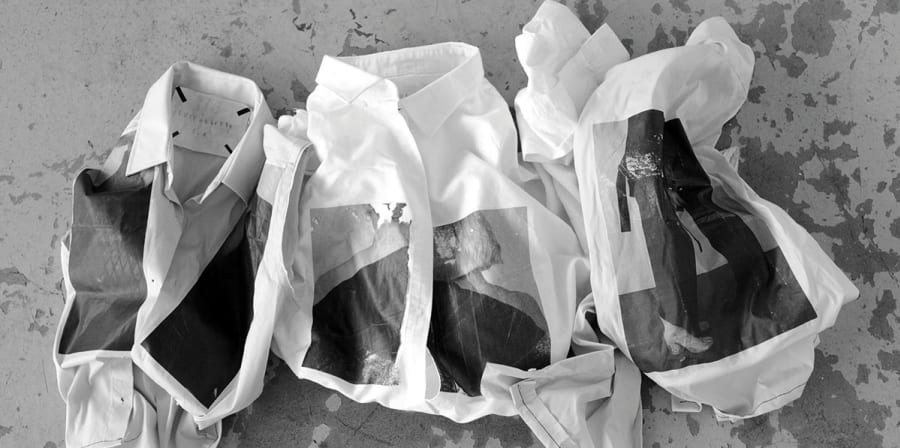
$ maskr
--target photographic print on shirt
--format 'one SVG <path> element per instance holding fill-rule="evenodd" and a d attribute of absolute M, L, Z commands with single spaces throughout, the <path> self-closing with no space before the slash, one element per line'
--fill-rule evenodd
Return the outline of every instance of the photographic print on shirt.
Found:
<path fill-rule="evenodd" d="M 110 158 L 120 156 L 122 163 L 107 180 L 99 170 L 88 169 L 81 172 L 76 179 L 73 190 L 73 219 L 67 245 L 69 249 L 69 261 L 66 268 L 75 293 L 71 309 L 65 321 L 59 344 L 60 355 L 96 350 L 131 351 L 137 313 L 147 294 L 143 270 L 143 257 L 152 182 L 140 174 L 126 176 L 125 171 L 134 134 L 130 133 L 120 137 Z"/>
<path fill-rule="evenodd" d="M 397 385 L 399 380 L 396 359 L 400 344 L 400 331 L 406 303 L 409 275 L 409 229 L 411 217 L 406 203 L 372 203 L 313 209 L 310 212 L 314 278 L 314 298 L 311 342 L 302 366 L 323 371 L 355 384 Z"/>
<path fill-rule="evenodd" d="M 480 383 L 487 361 L 523 369 L 540 368 L 550 364 L 550 344 L 546 321 L 541 305 L 530 262 L 527 214 L 526 207 L 476 211 L 461 220 L 434 228 L 434 267 L 432 313 L 427 346 L 437 365 L 441 381 L 441 392 L 461 392 L 471 396 L 481 396 Z"/>
<path fill-rule="evenodd" d="M 655 287 L 620 294 L 620 306 L 628 348 L 636 365 L 644 372 L 669 370 L 718 360 L 758 344 L 815 318 L 816 314 L 765 224 L 711 181 L 697 159 L 679 120 L 665 121 L 662 111 L 650 110 L 629 117 L 624 156 L 619 164 L 616 182 L 621 238 L 628 238 L 631 232 L 642 231 Z"/>

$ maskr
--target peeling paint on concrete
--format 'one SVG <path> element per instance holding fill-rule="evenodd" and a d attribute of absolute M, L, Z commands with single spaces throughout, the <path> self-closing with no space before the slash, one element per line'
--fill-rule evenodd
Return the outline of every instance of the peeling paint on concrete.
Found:
<path fill-rule="evenodd" d="M 836 35 L 831 22 L 848 19 L 850 14 L 842 0 L 808 0 L 799 7 L 794 15 L 794 22 L 791 27 L 792 37 L 791 42 L 795 50 L 824 57 L 829 54 L 832 48 Z"/>
<path fill-rule="evenodd" d="M 816 348 L 815 355 L 815 368 L 802 396 L 790 406 L 784 408 L 779 415 L 780 427 L 787 430 L 798 440 L 798 448 L 816 448 L 826 446 L 881 447 L 884 441 L 879 431 L 885 429 L 885 419 L 892 415 L 890 407 L 859 399 L 856 391 L 838 371 L 834 370 L 833 365 L 838 361 L 835 355 L 826 355 Z"/>
<path fill-rule="evenodd" d="M 857 377 L 855 381 L 856 385 L 864 384 L 868 384 L 869 380 L 870 371 L 869 367 L 865 364 L 858 364 L 857 369 Z"/>
<path fill-rule="evenodd" d="M 754 86 L 749 89 L 748 94 L 748 101 L 754 103 L 759 104 L 761 100 L 761 96 L 766 92 L 765 86 Z"/>
<path fill-rule="evenodd" d="M 736 437 L 745 444 L 746 448 L 768 447 L 772 442 L 773 438 L 777 431 L 770 423 L 770 418 L 767 414 L 762 416 L 746 419 L 738 426 L 733 427 L 731 430 L 732 437 Z"/>
<path fill-rule="evenodd" d="M 893 316 L 896 309 L 896 303 L 892 290 L 885 290 L 882 296 L 877 302 L 876 308 L 872 312 L 868 330 L 871 335 L 879 339 L 886 341 L 894 341 L 894 333 L 892 325 L 888 320 L 888 316 Z"/>
<path fill-rule="evenodd" d="M 685 414 L 685 420 L 689 430 L 690 434 L 695 437 L 699 434 L 700 430 L 700 425 L 698 421 L 695 417 L 690 414 Z"/>
<path fill-rule="evenodd" d="M 764 55 L 773 66 L 777 62 L 785 69 L 789 77 L 798 78 L 807 68 L 806 62 L 795 54 L 785 54 L 782 49 L 788 35 L 786 24 L 785 12 L 792 8 L 788 5 L 781 5 L 773 2 L 759 6 L 753 20 L 744 24 L 736 24 L 736 30 L 743 41 L 748 42 L 761 41 L 765 50 Z"/>
<path fill-rule="evenodd" d="M 830 122 L 825 122 L 823 129 L 823 140 L 828 140 L 832 135 L 840 134 L 845 136 L 850 134 L 850 133 L 857 123 L 853 121 L 844 121 L 836 118 Z"/>
<path fill-rule="evenodd" d="M 592 32 L 601 26 L 604 22 L 609 12 L 605 7 L 601 0 L 577 0 L 575 3 L 575 10 L 579 18 L 588 30 Z"/>
<path fill-rule="evenodd" d="M 300 81 L 295 79 L 291 81 L 291 90 L 293 97 L 294 101 L 304 104 L 310 92 Z"/>
<path fill-rule="evenodd" d="M 670 39 L 661 25 L 656 27 L 656 32 L 653 39 L 648 43 L 647 49 L 647 53 L 667 48 L 670 48 L 674 46 L 674 42 L 670 40 Z"/>
<path fill-rule="evenodd" d="M 340 408 L 341 404 L 341 397 L 335 393 L 328 398 L 325 403 L 326 408 L 331 412 L 336 412 Z"/>
<path fill-rule="evenodd" d="M 877 0 L 873 8 L 872 15 L 873 17 L 877 17 L 883 13 L 896 14 L 900 11 L 900 0 Z"/>
<path fill-rule="evenodd" d="M 889 352 L 884 350 L 880 350 L 877 355 L 881 369 L 892 372 L 897 375 L 900 375 L 900 351 L 896 350 L 893 350 Z"/>
<path fill-rule="evenodd" d="M 12 431 L 12 427 L 10 426 L 6 426 L 0 425 L 0 438 L 4 437 Z"/>
<path fill-rule="evenodd" d="M 687 0 L 669 0 L 669 1 L 673 8 L 680 11 L 684 13 L 689 13 L 692 11 L 690 6 L 688 4 Z"/>
<path fill-rule="evenodd" d="M 11 194 L 8 195 L 10 200 L 14 205 L 18 205 L 28 199 L 33 200 L 38 200 L 42 198 L 41 194 L 33 192 L 27 192 L 15 196 Z"/>
<path fill-rule="evenodd" d="M 11 267 L 7 268 L 0 269 L 0 284 L 6 284 L 11 286 L 16 285 L 26 286 L 28 284 L 28 280 L 26 276 L 19 271 L 16 267 Z"/>
<path fill-rule="evenodd" d="M 883 141 L 886 149 L 893 145 L 895 142 L 896 128 L 890 128 L 885 125 L 883 135 Z"/>

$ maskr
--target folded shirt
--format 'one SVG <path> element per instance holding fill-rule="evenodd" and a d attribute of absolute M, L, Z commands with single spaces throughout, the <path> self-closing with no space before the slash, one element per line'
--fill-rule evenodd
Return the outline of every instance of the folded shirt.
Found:
<path fill-rule="evenodd" d="M 679 399 L 711 405 L 720 418 L 750 417 L 776 409 L 798 397 L 812 370 L 813 349 L 819 332 L 832 325 L 841 306 L 859 293 L 810 236 L 780 208 L 758 197 L 713 146 L 726 120 L 733 116 L 746 98 L 753 67 L 753 54 L 721 17 L 699 23 L 684 46 L 655 52 L 612 67 L 584 107 L 574 137 L 574 159 L 592 269 L 592 285 L 599 329 L 616 343 L 646 375 Z"/>
<path fill-rule="evenodd" d="M 250 261 L 255 242 L 247 237 L 248 209 L 263 163 L 262 126 L 273 121 L 259 89 L 252 81 L 189 63 L 176 63 L 149 89 L 142 108 L 123 133 L 103 168 L 83 170 L 75 179 L 72 227 L 61 250 L 67 300 L 53 349 L 60 391 L 67 404 L 67 446 L 215 446 L 220 436 L 221 418 L 246 406 L 260 393 L 270 335 L 247 339 L 253 318 L 252 307 L 254 267 Z M 248 341 L 259 343 L 262 338 L 266 346 L 247 346 Z"/>

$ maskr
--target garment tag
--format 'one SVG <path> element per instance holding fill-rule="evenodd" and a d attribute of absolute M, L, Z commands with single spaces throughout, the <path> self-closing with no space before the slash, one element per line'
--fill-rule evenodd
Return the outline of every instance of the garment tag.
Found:
<path fill-rule="evenodd" d="M 172 93 L 172 104 L 170 122 L 173 144 L 178 147 L 194 151 L 225 157 L 232 153 L 249 126 L 252 111 L 249 106 L 235 101 L 207 94 L 183 87 L 176 87 Z"/>
<path fill-rule="evenodd" d="M 697 413 L 702 411 L 702 404 L 697 402 L 682 399 L 671 394 L 671 407 L 673 412 L 688 413 Z"/>

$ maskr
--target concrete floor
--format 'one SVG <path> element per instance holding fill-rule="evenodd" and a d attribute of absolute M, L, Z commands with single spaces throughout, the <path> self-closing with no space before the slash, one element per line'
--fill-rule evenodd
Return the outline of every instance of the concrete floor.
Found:
<path fill-rule="evenodd" d="M 260 85 L 276 115 L 303 104 L 323 54 L 357 54 L 449 40 L 463 40 L 481 47 L 488 77 L 509 101 L 525 81 L 513 50 L 513 38 L 538 6 L 533 0 L 396 0 L 369 2 L 293 0 L 263 1 L 131 2 L 0 0 L 0 241 L 0 447 L 62 447 L 64 414 L 50 358 L 51 342 L 63 303 L 58 255 L 60 237 L 69 225 L 72 177 L 85 164 L 97 164 L 141 103 L 146 89 L 173 61 L 185 59 L 250 77 Z M 757 6 L 734 0 L 600 0 L 569 3 L 591 30 L 606 20 L 635 54 L 683 43 L 689 30 L 707 16 L 723 15 L 756 51 L 757 63 L 749 101 L 722 135 L 721 146 L 739 145 L 744 153 L 740 172 L 760 194 L 780 205 L 813 234 L 861 289 L 861 299 L 845 307 L 835 327 L 824 334 L 816 356 L 816 369 L 803 397 L 783 410 L 739 424 L 717 423 L 709 412 L 694 415 L 670 414 L 667 395 L 654 387 L 644 387 L 645 446 L 900 447 L 900 347 L 895 339 L 900 327 L 895 296 L 900 296 L 897 272 L 900 265 L 900 180 L 896 123 L 900 117 L 900 69 L 895 50 L 900 43 L 900 3 L 896 0 L 837 0 L 775 1 Z M 296 380 L 285 367 L 273 361 L 264 395 L 249 409 L 226 422 L 225 447 L 344 446 L 528 447 L 536 445 L 525 426 L 512 418 L 488 418 L 466 425 L 354 403 L 309 383 Z"/>

